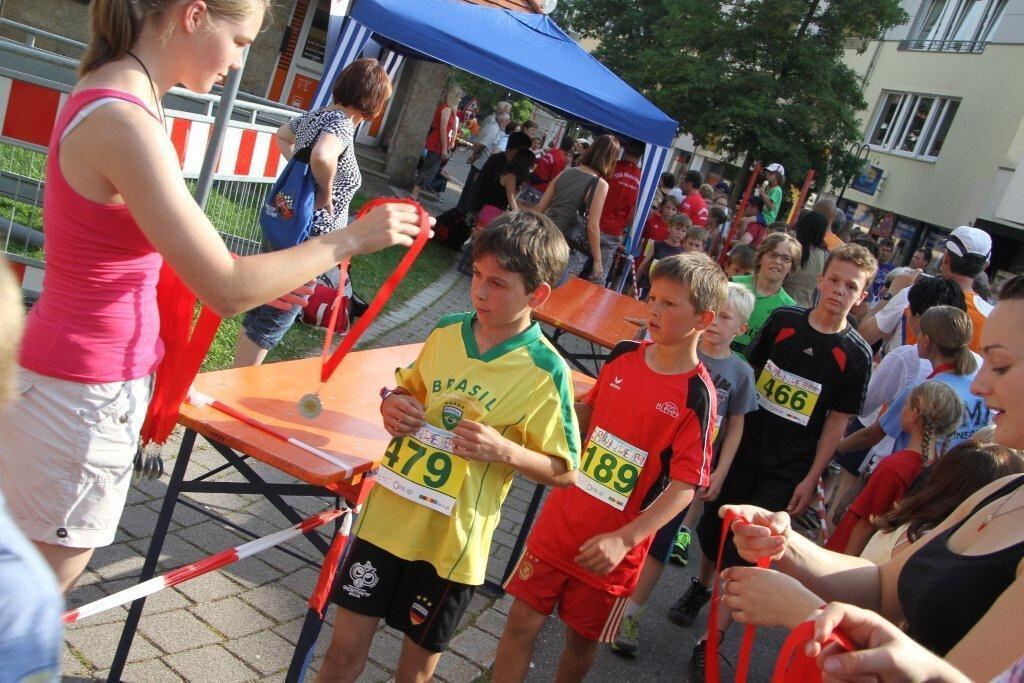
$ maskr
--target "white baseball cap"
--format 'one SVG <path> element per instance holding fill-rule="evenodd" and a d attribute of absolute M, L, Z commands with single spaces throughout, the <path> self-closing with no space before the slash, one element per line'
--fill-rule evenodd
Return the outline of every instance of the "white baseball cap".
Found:
<path fill-rule="evenodd" d="M 777 173 L 785 177 L 785 170 L 782 164 L 775 162 L 777 163 L 772 163 L 767 166 L 766 171 L 770 173 Z"/>
<path fill-rule="evenodd" d="M 968 226 L 960 226 L 951 233 L 945 244 L 946 250 L 960 257 L 970 254 L 982 256 L 987 260 L 991 257 L 992 243 L 990 235 L 980 229 Z"/>

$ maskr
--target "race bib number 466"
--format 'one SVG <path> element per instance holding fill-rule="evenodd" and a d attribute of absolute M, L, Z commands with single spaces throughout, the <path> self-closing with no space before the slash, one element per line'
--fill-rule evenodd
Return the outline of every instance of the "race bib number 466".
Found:
<path fill-rule="evenodd" d="M 394 439 L 385 454 L 377 478 L 377 486 L 384 486 L 394 493 L 411 501 L 450 516 L 453 514 L 467 471 L 467 461 L 452 454 L 452 433 L 425 424 L 413 435 Z"/>
<path fill-rule="evenodd" d="M 781 417 L 801 425 L 807 425 L 822 391 L 822 385 L 781 369 L 769 360 L 761 372 L 756 384 L 758 404 L 763 408 Z"/>
<path fill-rule="evenodd" d="M 587 493 L 619 510 L 623 510 L 635 486 L 649 454 L 596 426 L 583 450 L 579 473 L 576 485 Z"/>

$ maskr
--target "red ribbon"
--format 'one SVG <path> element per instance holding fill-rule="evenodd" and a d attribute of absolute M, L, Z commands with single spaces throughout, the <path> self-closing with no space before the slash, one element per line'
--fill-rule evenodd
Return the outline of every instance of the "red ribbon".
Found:
<path fill-rule="evenodd" d="M 791 631 L 779 652 L 771 681 L 775 683 L 821 683 L 821 672 L 814 658 L 807 656 L 803 647 L 814 635 L 814 623 L 807 620 Z M 718 658 L 719 640 L 717 626 L 717 612 L 719 607 L 720 575 L 722 568 L 724 550 L 733 521 L 746 519 L 729 511 L 723 520 L 709 615 L 708 638 L 706 644 L 706 682 L 719 683 L 721 679 Z M 737 662 L 734 682 L 741 683 L 746 682 L 755 635 L 755 625 L 747 624 Z M 848 651 L 856 649 L 851 641 L 837 628 L 828 640 Z M 757 567 L 767 569 L 772 561 L 768 556 L 757 559 Z"/>
<path fill-rule="evenodd" d="M 218 315 L 205 306 L 201 308 L 198 319 L 193 327 L 196 298 L 166 261 L 162 267 L 157 287 L 157 301 L 160 320 L 160 336 L 164 346 L 164 355 L 157 369 L 153 393 L 140 435 L 142 444 L 164 443 L 177 422 L 180 407 L 211 345 L 221 321 Z"/>
<path fill-rule="evenodd" d="M 405 204 L 415 207 L 419 214 L 420 231 L 413 244 L 400 262 L 395 270 L 386 280 L 364 314 L 357 320 L 334 353 L 328 358 L 330 343 L 333 338 L 335 325 L 344 290 L 340 286 L 327 330 L 322 358 L 321 383 L 327 382 L 335 370 L 360 337 L 376 318 L 409 270 L 424 247 L 430 235 L 430 216 L 417 202 L 410 199 L 390 198 L 378 198 L 367 203 L 356 216 L 357 220 L 376 207 L 387 204 Z"/>

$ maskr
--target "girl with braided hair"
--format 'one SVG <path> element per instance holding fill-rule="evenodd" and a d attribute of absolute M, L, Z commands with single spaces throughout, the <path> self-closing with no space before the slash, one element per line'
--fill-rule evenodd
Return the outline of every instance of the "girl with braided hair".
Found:
<path fill-rule="evenodd" d="M 950 434 L 960 425 L 963 415 L 963 404 L 957 393 L 947 385 L 937 381 L 928 381 L 914 387 L 910 392 L 900 412 L 900 423 L 903 430 L 910 437 L 906 447 L 883 460 L 871 475 L 864 488 L 850 506 L 826 545 L 827 549 L 852 555 L 860 555 L 875 530 L 871 520 L 873 516 L 884 514 L 901 499 L 921 473 L 939 457 L 936 446 L 940 439 Z"/>

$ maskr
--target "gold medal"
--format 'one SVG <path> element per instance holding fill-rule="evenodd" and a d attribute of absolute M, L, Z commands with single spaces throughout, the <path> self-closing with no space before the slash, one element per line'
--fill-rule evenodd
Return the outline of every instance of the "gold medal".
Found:
<path fill-rule="evenodd" d="M 321 400 L 317 394 L 312 393 L 302 396 L 298 403 L 298 409 L 300 414 L 307 419 L 316 419 L 322 412 L 323 408 Z"/>

